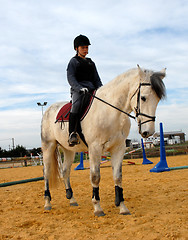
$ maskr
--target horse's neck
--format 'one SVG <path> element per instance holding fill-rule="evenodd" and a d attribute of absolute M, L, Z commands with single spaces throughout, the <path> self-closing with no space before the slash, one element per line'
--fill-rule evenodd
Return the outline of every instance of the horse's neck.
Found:
<path fill-rule="evenodd" d="M 99 89 L 97 95 L 106 101 L 119 108 L 122 110 L 129 112 L 131 112 L 130 100 L 132 92 L 133 92 L 133 88 L 138 85 L 136 75 L 137 77 L 137 75 L 134 70 L 132 70 L 130 71 L 120 75 Z"/>

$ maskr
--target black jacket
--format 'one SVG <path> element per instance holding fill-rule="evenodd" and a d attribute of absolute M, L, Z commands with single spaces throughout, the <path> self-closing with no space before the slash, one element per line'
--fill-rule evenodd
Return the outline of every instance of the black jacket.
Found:
<path fill-rule="evenodd" d="M 89 89 L 89 90 L 93 90 L 97 89 L 102 86 L 102 83 L 98 74 L 95 64 L 90 58 L 86 58 L 84 59 L 78 56 L 74 56 L 70 61 L 67 68 L 67 78 L 69 83 L 71 87 L 71 91 L 75 91 L 79 92 L 81 88 L 85 87 Z"/>

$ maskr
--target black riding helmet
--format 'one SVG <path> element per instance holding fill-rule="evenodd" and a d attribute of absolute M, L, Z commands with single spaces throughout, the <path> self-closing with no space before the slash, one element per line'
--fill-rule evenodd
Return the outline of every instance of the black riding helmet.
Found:
<path fill-rule="evenodd" d="M 74 40 L 74 47 L 75 51 L 77 47 L 78 48 L 80 46 L 87 46 L 91 45 L 89 40 L 86 36 L 82 35 L 77 36 Z"/>

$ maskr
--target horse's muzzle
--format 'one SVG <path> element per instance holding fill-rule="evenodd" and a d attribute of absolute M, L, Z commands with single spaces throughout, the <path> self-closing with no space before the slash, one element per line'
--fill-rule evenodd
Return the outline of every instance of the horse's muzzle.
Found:
<path fill-rule="evenodd" d="M 143 126 L 140 120 L 138 123 L 139 133 L 143 138 L 147 138 L 153 134 L 154 132 L 152 129 L 151 132 L 148 128 L 144 129 L 145 128 L 144 124 Z"/>

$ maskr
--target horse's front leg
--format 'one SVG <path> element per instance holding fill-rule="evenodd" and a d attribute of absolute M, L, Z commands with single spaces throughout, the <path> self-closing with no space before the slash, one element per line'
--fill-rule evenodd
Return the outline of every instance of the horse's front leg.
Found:
<path fill-rule="evenodd" d="M 125 151 L 125 147 L 123 146 L 119 146 L 112 152 L 111 153 L 111 161 L 113 172 L 113 176 L 115 184 L 115 205 L 118 207 L 120 207 L 120 214 L 126 215 L 130 215 L 130 212 L 124 203 L 123 193 L 122 182 L 122 164 L 123 158 Z"/>
<path fill-rule="evenodd" d="M 91 183 L 93 188 L 92 201 L 94 208 L 94 212 L 95 216 L 103 216 L 105 215 L 100 205 L 99 189 L 100 177 L 100 168 L 101 156 L 101 152 L 96 149 L 92 151 L 89 151 L 90 167 L 90 175 Z"/>

